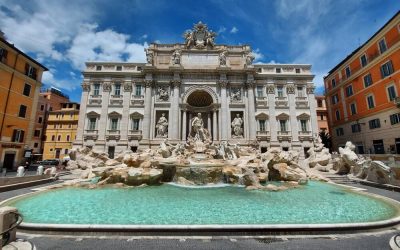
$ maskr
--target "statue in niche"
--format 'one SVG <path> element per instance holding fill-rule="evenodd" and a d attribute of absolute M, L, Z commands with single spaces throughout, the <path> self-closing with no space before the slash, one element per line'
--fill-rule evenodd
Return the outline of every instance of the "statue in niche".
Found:
<path fill-rule="evenodd" d="M 241 90 L 237 88 L 236 89 L 232 89 L 231 95 L 230 98 L 231 96 L 231 101 L 234 102 L 240 102 L 241 100 Z"/>
<path fill-rule="evenodd" d="M 147 48 L 145 49 L 146 55 L 146 59 L 147 63 L 153 65 L 153 61 L 154 57 L 153 52 Z"/>
<path fill-rule="evenodd" d="M 165 118 L 165 113 L 162 113 L 162 114 L 158 121 L 156 125 L 157 132 L 157 136 L 155 137 L 165 137 L 167 136 L 168 128 L 168 121 L 166 117 Z"/>
<path fill-rule="evenodd" d="M 242 117 L 241 119 L 240 114 L 236 114 L 236 116 L 232 122 L 231 125 L 234 138 L 235 137 L 243 137 L 243 127 L 242 129 L 243 122 Z"/>
<path fill-rule="evenodd" d="M 201 117 L 201 113 L 198 113 L 196 117 L 193 118 L 191 125 L 195 135 L 194 139 L 197 140 L 204 142 L 208 137 L 208 132 L 204 127 L 204 123 L 202 118 Z"/>
<path fill-rule="evenodd" d="M 181 54 L 180 49 L 179 51 L 178 49 L 174 51 L 172 55 L 172 64 L 175 65 L 180 65 L 181 58 Z"/>
<path fill-rule="evenodd" d="M 220 52 L 219 57 L 219 62 L 220 66 L 226 66 L 226 56 L 227 52 L 228 51 L 224 50 Z"/>
<path fill-rule="evenodd" d="M 158 90 L 158 99 L 162 101 L 168 101 L 169 99 L 169 95 L 168 91 L 166 87 L 159 87 Z"/>
<path fill-rule="evenodd" d="M 255 58 L 251 52 L 250 52 L 246 54 L 246 64 L 247 66 L 251 66 L 253 61 Z"/>

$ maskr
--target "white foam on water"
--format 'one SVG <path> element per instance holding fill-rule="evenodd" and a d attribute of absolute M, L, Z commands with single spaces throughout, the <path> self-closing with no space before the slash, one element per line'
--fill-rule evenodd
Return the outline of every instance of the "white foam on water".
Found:
<path fill-rule="evenodd" d="M 201 185 L 190 185 L 180 184 L 173 182 L 167 182 L 169 183 L 164 183 L 166 184 L 179 187 L 186 188 L 219 188 L 224 187 L 235 186 L 237 185 L 233 185 L 224 183 L 215 184 Z"/>

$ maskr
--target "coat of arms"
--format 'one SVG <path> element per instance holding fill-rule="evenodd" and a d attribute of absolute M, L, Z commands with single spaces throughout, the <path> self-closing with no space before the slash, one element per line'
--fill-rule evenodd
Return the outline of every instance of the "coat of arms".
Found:
<path fill-rule="evenodd" d="M 185 38 L 185 44 L 186 48 L 189 48 L 193 46 L 200 49 L 204 48 L 208 46 L 212 47 L 215 45 L 214 41 L 215 37 L 217 34 L 211 30 L 209 31 L 207 26 L 208 25 L 204 24 L 200 21 L 199 23 L 195 24 L 193 30 L 188 30 L 184 33 L 183 37 Z"/>

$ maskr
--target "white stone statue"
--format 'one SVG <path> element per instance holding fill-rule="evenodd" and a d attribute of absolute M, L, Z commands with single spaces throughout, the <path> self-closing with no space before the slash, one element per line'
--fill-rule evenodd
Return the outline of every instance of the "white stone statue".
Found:
<path fill-rule="evenodd" d="M 219 62 L 220 66 L 226 66 L 226 56 L 227 52 L 228 51 L 224 50 L 220 52 L 219 57 Z"/>
<path fill-rule="evenodd" d="M 243 137 L 243 127 L 242 129 L 243 122 L 242 117 L 241 119 L 240 114 L 236 114 L 236 116 L 232 122 L 231 124 L 232 130 L 233 135 L 236 137 Z"/>
<path fill-rule="evenodd" d="M 165 113 L 162 113 L 162 114 L 158 121 L 156 125 L 157 132 L 157 136 L 155 137 L 165 137 L 167 136 L 168 128 L 168 121 L 166 117 L 165 118 Z"/>
<path fill-rule="evenodd" d="M 146 48 L 145 50 L 146 54 L 146 59 L 147 63 L 153 65 L 153 61 L 154 55 L 153 57 L 153 52 Z"/>
<path fill-rule="evenodd" d="M 177 49 L 177 50 L 174 51 L 172 55 L 172 64 L 175 65 L 180 65 L 181 57 L 181 51 Z"/>
<path fill-rule="evenodd" d="M 168 101 L 169 99 L 169 95 L 167 89 L 164 87 L 159 87 L 158 90 L 158 99 L 162 101 Z"/>
<path fill-rule="evenodd" d="M 251 52 L 250 52 L 246 54 L 246 65 L 248 66 L 252 65 L 252 63 L 255 58 Z"/>
<path fill-rule="evenodd" d="M 233 102 L 237 102 L 241 101 L 241 90 L 239 89 L 232 89 L 231 95 L 230 98 L 231 96 L 231 101 Z"/>
<path fill-rule="evenodd" d="M 201 117 L 201 113 L 198 113 L 196 117 L 193 118 L 191 125 L 193 130 L 195 134 L 195 140 L 205 141 L 207 138 L 207 133 L 205 129 L 204 128 L 204 123 L 202 118 Z"/>

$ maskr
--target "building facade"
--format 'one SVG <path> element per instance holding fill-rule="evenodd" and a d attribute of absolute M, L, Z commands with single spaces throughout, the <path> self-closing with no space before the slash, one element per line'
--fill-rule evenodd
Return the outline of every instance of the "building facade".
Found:
<path fill-rule="evenodd" d="M 39 96 L 36 115 L 35 126 L 33 141 L 33 152 L 37 159 L 43 159 L 44 142 L 46 141 L 45 133 L 46 135 L 46 127 L 48 119 L 49 112 L 62 109 L 64 103 L 69 102 L 69 97 L 61 92 L 61 91 L 53 87 L 46 89 L 41 89 Z"/>
<path fill-rule="evenodd" d="M 172 143 L 185 142 L 189 136 L 193 136 L 192 121 L 199 114 L 214 143 L 225 141 L 242 145 L 257 145 L 263 150 L 270 148 L 278 148 L 298 150 L 303 155 L 305 150 L 312 146 L 313 138 L 318 132 L 315 104 L 313 77 L 310 65 L 278 64 L 252 64 L 254 58 L 248 45 L 218 45 L 214 43 L 215 33 L 208 31 L 207 26 L 200 22 L 194 26 L 193 30 L 185 32 L 185 44 L 152 44 L 146 49 L 147 63 L 116 63 L 88 62 L 83 75 L 81 106 L 76 146 L 87 146 L 107 152 L 112 155 L 116 152 L 129 149 L 156 147 L 166 138 Z"/>
<path fill-rule="evenodd" d="M 80 105 L 76 103 L 69 102 L 67 103 L 63 103 L 61 110 L 49 111 L 49 115 L 47 123 L 46 133 L 45 135 L 46 139 L 44 143 L 43 159 L 62 159 L 67 156 L 69 156 L 69 152 L 72 147 L 72 143 L 76 138 L 76 133 L 78 125 L 79 111 Z"/>
<path fill-rule="evenodd" d="M 356 152 L 361 154 L 368 153 L 376 154 L 393 153 L 400 154 L 400 101 L 399 97 L 400 85 L 400 11 L 390 20 L 366 42 L 358 48 L 330 71 L 324 79 L 331 131 L 333 146 L 333 150 L 345 145 L 346 141 L 351 140 L 356 146 Z"/>
<path fill-rule="evenodd" d="M 329 133 L 328 114 L 328 112 L 326 104 L 325 96 L 315 96 L 316 106 L 317 120 L 319 132 L 325 131 L 325 132 Z"/>

